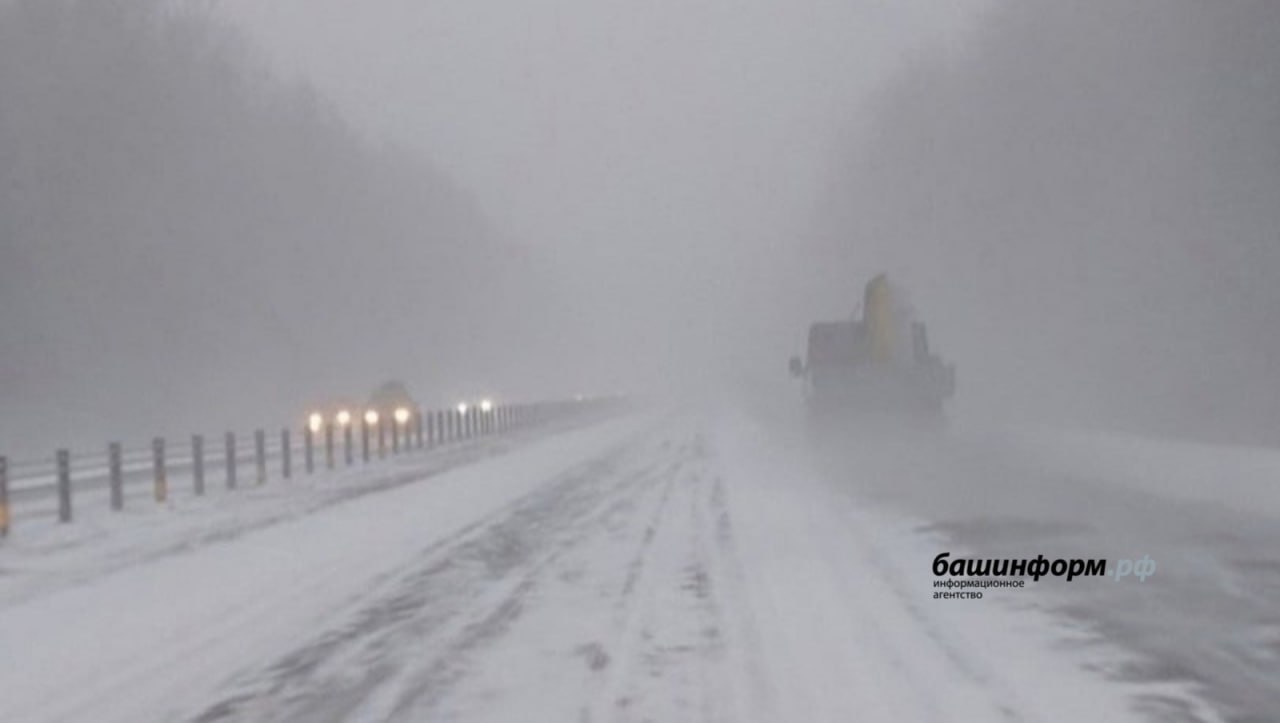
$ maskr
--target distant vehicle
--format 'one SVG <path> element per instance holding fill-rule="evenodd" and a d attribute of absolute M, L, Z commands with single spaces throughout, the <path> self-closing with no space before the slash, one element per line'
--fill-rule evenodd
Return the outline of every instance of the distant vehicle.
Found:
<path fill-rule="evenodd" d="M 306 422 L 308 427 L 314 432 L 320 432 L 326 427 L 341 428 L 353 423 L 359 419 L 363 413 L 363 408 L 359 402 L 348 398 L 336 398 L 327 403 L 321 404 L 314 407 L 308 413 Z"/>
<path fill-rule="evenodd" d="M 313 432 L 322 432 L 326 427 L 341 428 L 363 424 L 390 423 L 394 421 L 405 425 L 418 409 L 416 401 L 404 383 L 399 381 L 389 381 L 376 388 L 365 404 L 350 398 L 337 398 L 330 402 L 313 407 L 308 413 L 306 423 Z"/>
<path fill-rule="evenodd" d="M 388 381 L 381 385 L 372 393 L 363 413 L 366 414 L 370 411 L 376 412 L 379 419 L 389 421 L 394 420 L 403 424 L 417 411 L 418 404 L 404 383 L 399 381 Z"/>
<path fill-rule="evenodd" d="M 818 414 L 876 415 L 881 414 L 940 415 L 946 400 L 954 395 L 956 386 L 955 365 L 947 364 L 929 349 L 926 325 L 916 320 L 903 292 L 896 289 L 882 273 L 865 286 L 861 318 L 815 323 L 809 328 L 807 358 L 803 361 L 797 356 L 790 360 L 791 375 L 804 379 L 806 400 L 811 410 Z"/>

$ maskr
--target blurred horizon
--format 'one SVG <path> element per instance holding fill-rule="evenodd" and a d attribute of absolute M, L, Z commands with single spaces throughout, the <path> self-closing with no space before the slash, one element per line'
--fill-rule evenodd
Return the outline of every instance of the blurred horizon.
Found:
<path fill-rule="evenodd" d="M 940 352 L 960 368 L 956 417 L 1029 420 L 1270 445 L 1280 439 L 1280 336 L 1274 332 L 1280 297 L 1278 93 L 1280 10 L 1260 0 L 1211 7 L 1191 0 L 1132 0 L 1102 5 L 995 2 L 928 3 L 658 3 L 647 6 L 563 0 L 544 7 L 318 1 L 8 0 L 0 6 L 0 453 L 43 454 L 55 447 L 288 421 L 335 397 L 363 398 L 384 380 L 401 379 L 429 406 L 481 395 L 522 399 L 622 391 L 707 399 L 786 385 L 786 357 L 800 351 L 809 322 L 847 316 L 869 278 L 884 270 L 909 290 Z"/>

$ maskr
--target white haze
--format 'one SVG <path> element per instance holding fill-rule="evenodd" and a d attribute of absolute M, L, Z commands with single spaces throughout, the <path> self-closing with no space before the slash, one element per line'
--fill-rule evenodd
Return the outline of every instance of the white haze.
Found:
<path fill-rule="evenodd" d="M 616 390 L 694 390 L 779 383 L 810 319 L 848 314 L 868 276 L 887 268 L 911 288 L 942 352 L 960 363 L 961 408 L 1238 438 L 1277 438 L 1277 289 L 1276 15 L 1268 2 L 967 3 L 893 2 L 501 3 L 306 0 L 205 2 L 25 0 L 0 5 L 0 449 L 29 449 L 283 421 L 331 395 L 361 396 L 383 378 L 405 378 L 430 405 L 482 391 L 519 397 Z"/>
<path fill-rule="evenodd" d="M 936 335 L 959 359 L 971 400 L 992 410 L 1217 439 L 1275 444 L 1280 437 L 1280 338 L 1275 321 L 1280 313 L 1280 51 L 1280 4 L 1262 1 L 1127 0 L 1120 2 L 1008 2 L 986 12 L 965 49 L 923 57 L 886 87 L 846 147 L 844 178 L 830 193 L 817 258 L 827 270 L 857 265 L 884 266 L 907 277 L 923 307 L 935 310 Z"/>
<path fill-rule="evenodd" d="M 267 48 L 278 71 L 314 81 L 370 134 L 410 143 L 444 166 L 475 198 L 502 237 L 530 249 L 552 279 L 543 331 L 562 342 L 558 350 L 526 352 L 527 363 L 541 366 L 546 359 L 587 390 L 695 390 L 784 378 L 785 364 L 813 313 L 846 313 L 862 282 L 852 276 L 839 308 L 825 309 L 808 293 L 798 252 L 824 186 L 838 168 L 835 152 L 868 91 L 887 79 L 906 53 L 955 36 L 966 21 L 966 4 L 725 1 L 632 3 L 613 0 L 556 0 L 550 3 L 384 2 L 355 6 L 337 0 L 269 2 L 226 0 L 219 4 Z"/>

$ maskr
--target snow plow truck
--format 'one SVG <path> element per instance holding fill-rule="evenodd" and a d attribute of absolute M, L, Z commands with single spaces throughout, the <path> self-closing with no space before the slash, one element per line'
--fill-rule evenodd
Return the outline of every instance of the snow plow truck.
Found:
<path fill-rule="evenodd" d="M 881 274 L 866 284 L 860 317 L 857 311 L 847 320 L 813 323 L 809 329 L 806 359 L 794 357 L 790 360 L 790 373 L 804 381 L 806 404 L 816 416 L 941 416 L 945 401 L 954 395 L 956 387 L 955 366 L 945 362 L 930 350 L 926 326 L 917 320 L 905 294 Z"/>

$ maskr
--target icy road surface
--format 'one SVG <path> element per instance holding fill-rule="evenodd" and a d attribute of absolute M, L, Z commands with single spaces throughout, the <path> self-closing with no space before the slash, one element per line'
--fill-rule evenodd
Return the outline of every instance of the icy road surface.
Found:
<path fill-rule="evenodd" d="M 290 490 L 282 483 L 201 507 L 146 511 L 96 526 L 90 521 L 0 548 L 0 683 L 6 720 L 384 721 L 1144 721 L 1176 710 L 1190 719 L 1218 720 L 1184 680 L 1117 680 L 1131 655 L 1024 592 L 977 601 L 934 601 L 929 563 L 947 545 L 933 523 L 874 503 L 812 460 L 795 439 L 748 416 L 668 416 L 619 419 L 442 463 L 441 452 L 404 457 L 352 478 Z"/>

